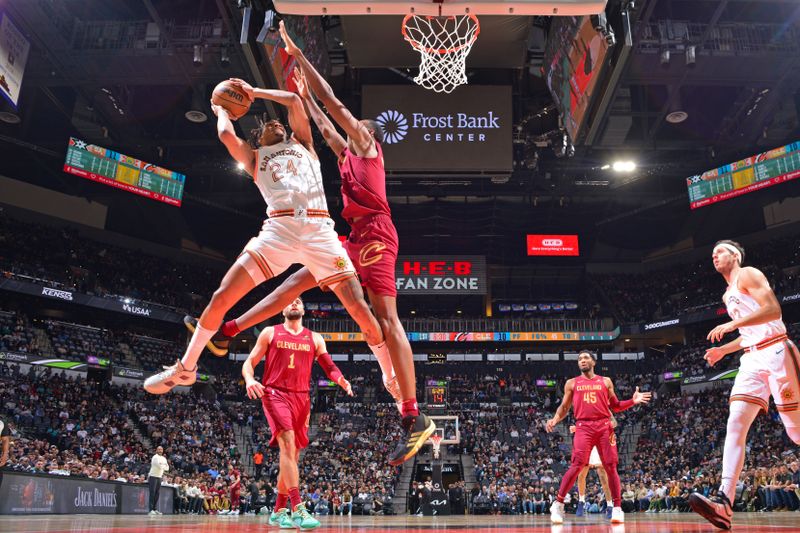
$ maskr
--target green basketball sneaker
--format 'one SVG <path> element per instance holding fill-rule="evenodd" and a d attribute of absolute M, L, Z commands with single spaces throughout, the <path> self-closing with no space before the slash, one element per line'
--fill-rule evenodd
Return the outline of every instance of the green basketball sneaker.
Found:
<path fill-rule="evenodd" d="M 291 521 L 293 522 L 294 526 L 302 530 L 308 530 L 316 528 L 321 525 L 320 521 L 315 518 L 310 514 L 302 503 L 296 506 L 292 512 Z"/>
<path fill-rule="evenodd" d="M 284 529 L 284 523 L 288 524 L 288 528 L 294 528 L 294 526 L 289 515 L 289 512 L 287 508 L 283 508 L 278 512 L 272 512 L 268 520 L 269 525 L 274 526 L 279 526 Z"/>

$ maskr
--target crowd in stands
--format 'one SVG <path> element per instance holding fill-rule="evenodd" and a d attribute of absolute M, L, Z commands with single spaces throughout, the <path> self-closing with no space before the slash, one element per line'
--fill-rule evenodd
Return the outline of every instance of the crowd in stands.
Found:
<path fill-rule="evenodd" d="M 721 304 L 722 295 L 725 289 L 725 282 L 711 264 L 711 247 L 707 258 L 686 264 L 679 264 L 641 274 L 616 274 L 596 275 L 594 280 L 604 294 L 609 305 L 617 310 L 618 316 L 623 323 L 638 323 L 672 317 L 688 311 Z M 764 273 L 778 295 L 800 293 L 800 271 L 797 266 L 800 262 L 800 238 L 794 237 L 777 238 L 755 246 L 745 248 L 745 266 L 754 265 Z"/>

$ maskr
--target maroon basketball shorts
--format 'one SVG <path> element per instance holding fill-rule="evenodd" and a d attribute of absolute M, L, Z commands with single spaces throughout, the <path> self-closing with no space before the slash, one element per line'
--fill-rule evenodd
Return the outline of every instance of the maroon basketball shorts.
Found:
<path fill-rule="evenodd" d="M 597 447 L 603 466 L 618 463 L 617 440 L 610 419 L 601 419 L 599 420 L 577 420 L 576 425 L 576 430 L 573 443 L 572 462 L 584 466 L 588 464 L 592 448 Z"/>
<path fill-rule="evenodd" d="M 309 443 L 308 436 L 308 431 L 310 419 L 310 397 L 308 392 L 289 392 L 267 387 L 262 398 L 262 407 L 270 427 L 272 435 L 269 445 L 273 447 L 279 447 L 277 438 L 280 433 L 286 431 L 294 431 L 296 449 L 302 449 L 307 447 Z"/>
<path fill-rule="evenodd" d="M 362 285 L 376 294 L 396 297 L 397 293 L 395 282 L 395 268 L 399 246 L 399 239 L 394 225 L 390 217 L 386 215 L 375 215 L 361 219 L 354 223 L 348 239 L 345 244 L 345 248 L 359 275 Z"/>

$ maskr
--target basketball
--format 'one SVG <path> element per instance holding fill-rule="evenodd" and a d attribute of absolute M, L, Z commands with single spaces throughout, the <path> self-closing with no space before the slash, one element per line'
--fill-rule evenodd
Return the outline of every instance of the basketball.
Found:
<path fill-rule="evenodd" d="M 234 83 L 229 80 L 225 80 L 217 85 L 213 91 L 211 99 L 212 104 L 218 105 L 226 109 L 233 119 L 237 119 L 246 114 L 250 107 L 250 101 L 244 91 Z"/>

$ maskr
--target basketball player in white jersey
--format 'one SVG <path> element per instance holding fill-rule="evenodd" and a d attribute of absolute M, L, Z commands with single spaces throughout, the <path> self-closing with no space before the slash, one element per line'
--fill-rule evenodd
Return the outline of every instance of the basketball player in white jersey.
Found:
<path fill-rule="evenodd" d="M 738 329 L 740 336 L 724 345 L 708 349 L 704 357 L 711 367 L 727 355 L 743 349 L 740 365 L 730 396 L 730 410 L 723 453 L 722 480 L 718 496 L 709 499 L 696 492 L 688 498 L 692 509 L 719 528 L 730 529 L 736 486 L 744 464 L 746 439 L 749 428 L 760 411 L 767 413 L 771 394 L 788 435 L 795 443 L 800 444 L 800 411 L 797 404 L 800 398 L 800 355 L 795 345 L 788 339 L 779 303 L 763 273 L 754 267 L 741 267 L 745 256 L 744 248 L 734 241 L 722 240 L 715 245 L 712 256 L 714 266 L 728 284 L 723 301 L 732 320 L 714 328 L 706 337 L 712 342 L 718 342 L 728 333 Z"/>
<path fill-rule="evenodd" d="M 267 280 L 282 273 L 292 264 L 299 263 L 307 267 L 320 287 L 332 290 L 361 328 L 369 344 L 376 345 L 384 341 L 380 327 L 366 303 L 352 264 L 334 229 L 334 223 L 328 214 L 319 161 L 313 147 L 310 123 L 301 98 L 292 92 L 254 88 L 242 80 L 233 79 L 251 100 L 263 98 L 286 106 L 292 134 L 288 135 L 283 124 L 276 119 L 261 123 L 255 150 L 236 134 L 229 114 L 224 108 L 211 104 L 217 119 L 218 136 L 230 153 L 253 179 L 267 205 L 267 218 L 259 235 L 251 240 L 226 274 L 198 321 L 183 358 L 170 367 L 146 380 L 143 387 L 150 393 L 162 395 L 178 385 L 188 386 L 196 382 L 197 362 L 205 345 L 217 331 L 227 311 L 252 289 Z"/>

